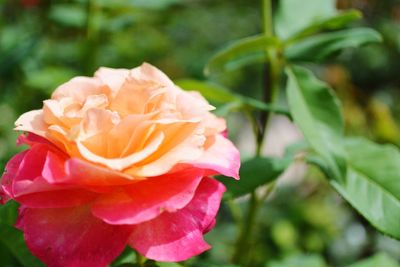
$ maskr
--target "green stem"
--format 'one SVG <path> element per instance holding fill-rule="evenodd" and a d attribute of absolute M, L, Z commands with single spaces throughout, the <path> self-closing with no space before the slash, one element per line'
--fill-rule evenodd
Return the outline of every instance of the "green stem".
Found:
<path fill-rule="evenodd" d="M 250 249 L 249 251 L 250 242 L 249 238 L 253 233 L 256 217 L 257 211 L 259 206 L 258 203 L 256 192 L 252 192 L 249 202 L 249 206 L 248 213 L 244 222 L 242 226 L 240 234 L 237 240 L 235 252 L 232 258 L 232 262 L 238 264 L 242 266 L 248 266 L 249 259 L 249 255 Z"/>
<path fill-rule="evenodd" d="M 136 258 L 136 262 L 140 267 L 144 267 L 145 266 L 146 258 L 136 251 L 135 250 Z"/>
<path fill-rule="evenodd" d="M 262 0 L 262 14 L 263 20 L 264 34 L 268 36 L 272 36 L 273 34 L 273 23 L 272 18 L 273 20 L 272 13 L 272 9 L 271 0 Z"/>
<path fill-rule="evenodd" d="M 94 70 L 96 60 L 97 52 L 97 43 L 98 31 L 97 26 L 95 23 L 94 18 L 97 14 L 99 12 L 99 8 L 96 4 L 96 0 L 87 0 L 86 9 L 86 30 L 85 34 L 86 38 L 86 44 L 84 48 L 85 58 L 85 65 L 84 63 L 85 70 L 84 70 L 87 75 L 91 75 Z"/>
<path fill-rule="evenodd" d="M 234 253 L 232 259 L 233 263 L 243 266 L 251 266 L 251 259 L 250 255 L 252 242 L 251 239 L 253 237 L 258 211 L 265 200 L 272 191 L 274 187 L 274 183 L 268 186 L 268 188 L 264 195 L 259 198 L 254 190 L 251 194 L 245 219 L 241 225 L 241 229 L 238 236 Z M 266 51 L 270 60 L 266 66 L 265 93 L 264 102 L 266 103 L 271 102 L 273 105 L 276 101 L 279 93 L 279 85 L 281 69 L 281 64 L 279 58 L 279 52 L 275 51 Z M 269 123 L 271 116 L 271 112 L 266 111 L 261 113 L 260 120 L 258 120 L 253 117 L 251 120 L 257 144 L 256 149 L 256 156 L 261 156 L 263 142 Z M 262 0 L 263 22 L 264 34 L 267 36 L 273 36 L 272 7 L 271 0 Z"/>

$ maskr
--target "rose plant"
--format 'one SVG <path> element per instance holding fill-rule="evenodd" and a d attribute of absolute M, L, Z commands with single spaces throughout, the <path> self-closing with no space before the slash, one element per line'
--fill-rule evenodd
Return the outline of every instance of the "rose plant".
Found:
<path fill-rule="evenodd" d="M 16 122 L 16 130 L 26 132 L 18 138 L 18 143 L 29 145 L 28 149 L 14 156 L 8 163 L 1 181 L 0 194 L 3 202 L 12 199 L 20 204 L 17 228 L 23 231 L 26 242 L 31 252 L 49 266 L 67 266 L 99 267 L 108 265 L 129 245 L 147 258 L 162 261 L 182 261 L 210 248 L 202 236 L 215 225 L 215 219 L 225 187 L 211 176 L 221 174 L 238 179 L 238 172 L 240 164 L 239 152 L 227 138 L 225 120 L 217 117 L 210 112 L 213 108 L 199 93 L 183 91 L 158 69 L 146 63 L 131 70 L 121 69 L 99 68 L 94 77 L 76 77 L 56 89 L 49 100 L 43 101 L 43 108 L 25 113 Z"/>

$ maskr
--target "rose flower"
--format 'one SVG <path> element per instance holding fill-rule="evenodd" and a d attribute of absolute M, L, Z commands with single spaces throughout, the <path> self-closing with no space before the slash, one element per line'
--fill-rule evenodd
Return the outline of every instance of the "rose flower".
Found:
<path fill-rule="evenodd" d="M 31 252 L 49 266 L 58 267 L 104 267 L 114 260 L 128 244 L 147 258 L 162 261 L 183 261 L 210 248 L 202 236 L 213 227 L 224 189 L 222 184 L 209 176 L 217 174 L 238 178 L 239 152 L 225 136 L 226 128 L 225 121 L 209 112 L 214 108 L 198 93 L 182 91 L 162 72 L 148 63 L 132 70 L 100 68 L 93 77 L 77 77 L 58 87 L 49 100 L 45 100 L 42 109 L 25 113 L 16 122 L 16 130 L 26 132 L 17 139 L 19 144 L 27 144 L 30 148 L 14 156 L 8 163 L 1 181 L 0 197 L 3 203 L 11 198 L 21 204 L 16 227 L 23 231 L 26 242 Z"/>

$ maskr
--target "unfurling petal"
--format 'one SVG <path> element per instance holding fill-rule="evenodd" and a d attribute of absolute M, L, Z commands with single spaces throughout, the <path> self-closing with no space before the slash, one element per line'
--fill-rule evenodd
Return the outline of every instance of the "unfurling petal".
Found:
<path fill-rule="evenodd" d="M 209 175 L 220 174 L 238 179 L 239 179 L 240 157 L 239 151 L 237 149 L 232 143 L 231 141 L 219 134 L 214 137 L 208 139 L 205 145 L 206 149 L 202 157 L 193 162 L 193 166 L 200 168 L 206 169 L 210 171 Z"/>

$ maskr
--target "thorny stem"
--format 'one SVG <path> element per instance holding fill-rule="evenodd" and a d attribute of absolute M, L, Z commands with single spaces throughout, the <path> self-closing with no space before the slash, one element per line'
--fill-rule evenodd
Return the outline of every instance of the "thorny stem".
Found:
<path fill-rule="evenodd" d="M 257 214 L 262 204 L 271 193 L 275 187 L 275 183 L 271 183 L 261 197 L 258 197 L 255 190 L 251 193 L 246 216 L 243 221 L 239 235 L 237 239 L 234 253 L 232 259 L 233 263 L 243 266 L 250 266 L 251 260 L 250 254 L 251 250 L 251 241 L 256 223 Z M 278 97 L 279 89 L 279 79 L 281 68 L 278 56 L 276 51 L 265 51 L 268 55 L 269 61 L 266 65 L 265 69 L 264 90 L 264 102 L 268 103 L 270 102 L 274 103 Z M 271 116 L 271 112 L 262 112 L 259 120 L 253 117 L 251 119 L 253 125 L 253 129 L 257 144 L 256 149 L 256 157 L 261 156 L 261 151 L 266 131 L 268 130 L 268 126 Z M 271 0 L 262 0 L 263 22 L 264 34 L 267 36 L 273 36 L 272 7 Z"/>

